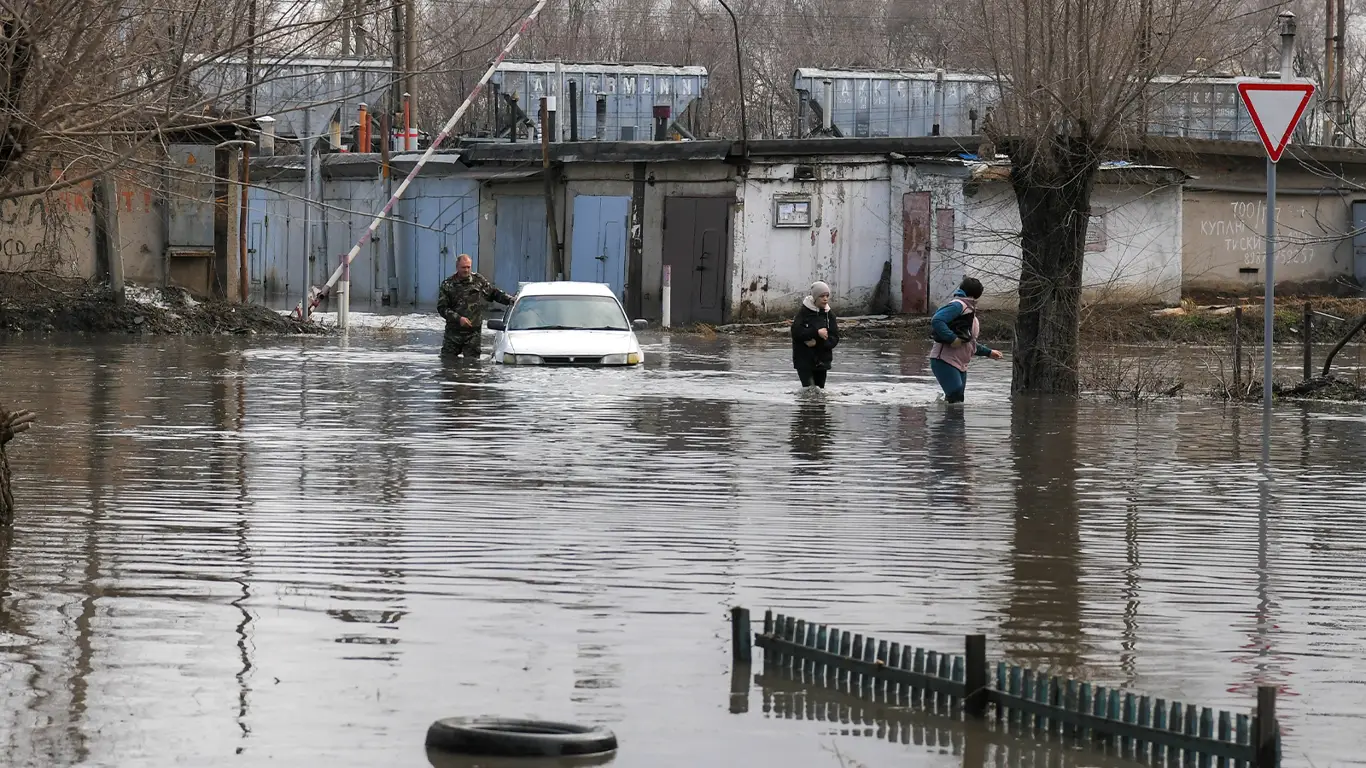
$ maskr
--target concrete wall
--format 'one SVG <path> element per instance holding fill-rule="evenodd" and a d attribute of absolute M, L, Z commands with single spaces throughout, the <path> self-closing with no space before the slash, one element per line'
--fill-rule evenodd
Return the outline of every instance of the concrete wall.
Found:
<path fill-rule="evenodd" d="M 96 202 L 93 182 L 89 181 L 48 194 L 0 201 L 0 271 L 40 270 L 87 279 L 100 276 L 100 259 L 96 251 Z M 158 182 L 154 173 L 130 169 L 119 172 L 115 177 L 121 253 L 124 263 L 125 280 L 158 285 L 164 277 L 163 257 L 164 229 L 157 190 Z M 39 179 L 24 179 L 25 186 L 39 186 Z M 55 173 L 49 183 L 61 179 Z"/>
<path fill-rule="evenodd" d="M 1181 243 L 1182 197 L 1179 186 L 1159 187 L 1106 183 L 1104 170 L 1091 203 L 1099 215 L 1091 224 L 1083 281 L 1086 302 L 1180 303 L 1182 274 Z M 945 303 L 964 275 L 973 275 L 984 283 L 983 307 L 1013 307 L 1016 303 L 1020 258 L 1018 205 L 1008 184 L 998 181 L 970 182 L 963 168 L 925 163 L 904 172 L 893 191 L 893 200 L 899 200 L 902 191 L 930 191 L 933 210 L 953 210 L 952 243 L 939 230 L 933 233 L 929 281 L 931 307 Z M 893 242 L 900 244 L 900 221 L 893 226 Z"/>
<path fill-rule="evenodd" d="M 905 223 L 902 213 L 902 198 L 909 191 L 929 191 L 932 211 L 953 210 L 953 228 L 943 238 L 936 232 L 931 238 L 931 250 L 928 279 L 930 306 L 934 306 L 952 293 L 968 270 L 975 268 L 967 257 L 968 237 L 981 236 L 982 228 L 992 222 L 978 222 L 964 215 L 964 182 L 968 176 L 968 169 L 960 165 L 944 164 L 893 164 L 890 176 L 889 216 L 890 226 L 888 257 L 892 263 L 892 284 L 895 307 L 900 308 L 903 291 L 903 246 Z M 999 235 L 989 235 L 988 241 L 999 241 Z M 989 275 L 978 275 L 986 285 Z"/>
<path fill-rule="evenodd" d="M 1191 173 L 1199 178 L 1189 183 L 1185 193 L 1183 236 L 1184 258 L 1183 276 L 1186 292 L 1260 293 L 1264 282 L 1266 208 L 1264 163 L 1226 163 L 1193 168 Z M 1278 167 L 1278 187 L 1276 284 L 1281 290 L 1328 291 L 1354 281 L 1351 204 L 1356 200 L 1366 200 L 1366 192 L 1341 182 L 1324 169 L 1311 173 L 1289 159 Z"/>
<path fill-rule="evenodd" d="M 733 240 L 737 257 L 733 264 L 731 303 L 737 319 L 792 312 L 815 279 L 830 284 L 833 304 L 845 314 L 863 314 L 870 302 L 889 256 L 891 196 L 888 164 L 885 159 L 852 157 L 814 165 L 815 179 L 794 180 L 798 164 L 787 162 L 754 164 L 738 191 L 741 203 Z M 810 204 L 810 227 L 777 227 L 777 203 L 803 201 Z M 893 290 L 893 302 L 899 306 L 899 282 Z"/>

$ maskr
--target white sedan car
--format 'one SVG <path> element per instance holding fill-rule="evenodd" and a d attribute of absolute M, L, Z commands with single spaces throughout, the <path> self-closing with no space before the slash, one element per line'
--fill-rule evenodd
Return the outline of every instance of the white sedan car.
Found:
<path fill-rule="evenodd" d="M 513 365 L 635 366 L 643 364 L 644 356 L 633 329 L 647 325 L 645 320 L 630 321 L 622 305 L 607 285 L 587 282 L 557 281 L 524 284 L 503 319 L 489 319 L 488 326 L 496 335 L 491 359 L 498 363 Z"/>

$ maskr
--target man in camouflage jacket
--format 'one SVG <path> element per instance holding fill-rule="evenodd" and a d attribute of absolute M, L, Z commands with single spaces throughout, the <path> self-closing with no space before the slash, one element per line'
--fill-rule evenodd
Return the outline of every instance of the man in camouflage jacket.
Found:
<path fill-rule="evenodd" d="M 457 272 L 440 284 L 437 313 L 446 320 L 442 349 L 442 354 L 453 356 L 462 355 L 467 359 L 479 359 L 481 352 L 481 329 L 486 303 L 491 301 L 510 306 L 514 301 L 514 297 L 494 287 L 488 279 L 472 270 L 472 258 L 467 254 L 460 254 L 457 259 Z"/>

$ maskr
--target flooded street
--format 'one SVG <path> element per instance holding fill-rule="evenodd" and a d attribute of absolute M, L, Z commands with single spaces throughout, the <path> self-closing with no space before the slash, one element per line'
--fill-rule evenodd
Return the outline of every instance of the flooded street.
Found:
<path fill-rule="evenodd" d="M 1217 708 L 1251 710 L 1258 684 L 1280 685 L 1287 766 L 1366 765 L 1366 479 L 1366 407 L 1289 405 L 1276 411 L 1273 482 L 1259 482 L 1260 410 L 1194 399 L 1140 406 L 1009 399 L 1009 363 L 974 362 L 965 410 L 941 405 L 920 343 L 849 341 L 840 346 L 827 393 L 800 392 L 785 341 L 642 335 L 648 366 L 637 371 L 511 369 L 440 361 L 440 333 L 419 330 L 339 339 L 5 339 L 0 404 L 37 410 L 39 425 L 10 446 L 18 516 L 10 541 L 0 540 L 0 764 L 8 766 L 502 766 L 426 755 L 422 737 L 435 718 L 479 714 L 603 723 L 618 733 L 620 768 L 715 766 L 961 766 L 975 749 L 1027 766 L 1034 743 L 766 677 L 731 679 L 729 608 L 771 609 L 885 638 L 961 653 L 964 634 L 986 632 L 990 653 L 1060 673 Z M 1113 765 L 1053 747 L 1059 765 Z"/>

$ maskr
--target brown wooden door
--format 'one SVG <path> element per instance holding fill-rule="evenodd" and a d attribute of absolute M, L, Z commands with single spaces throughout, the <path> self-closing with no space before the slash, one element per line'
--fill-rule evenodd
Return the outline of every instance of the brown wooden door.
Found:
<path fill-rule="evenodd" d="M 927 314 L 929 305 L 929 283 L 931 196 L 929 192 L 908 192 L 903 195 L 902 213 L 903 219 L 902 311 L 906 314 Z"/>
<path fill-rule="evenodd" d="M 718 325 L 726 321 L 727 285 L 730 272 L 729 247 L 730 198 L 668 197 L 665 201 L 663 264 L 670 267 L 672 284 L 671 321 L 676 325 L 703 323 Z"/>

